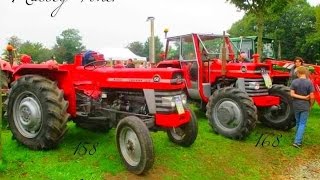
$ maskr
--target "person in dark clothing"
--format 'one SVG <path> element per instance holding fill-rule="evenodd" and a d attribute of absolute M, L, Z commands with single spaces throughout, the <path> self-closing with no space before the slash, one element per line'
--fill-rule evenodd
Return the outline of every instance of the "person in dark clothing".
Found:
<path fill-rule="evenodd" d="M 301 66 L 297 68 L 296 69 L 296 73 L 298 77 L 298 78 L 293 80 L 291 85 L 290 88 L 290 94 L 293 99 L 293 106 L 295 115 L 296 123 L 296 132 L 295 139 L 293 145 L 294 147 L 299 148 L 301 147 L 302 143 L 303 136 L 305 129 L 310 110 L 312 107 L 314 103 L 314 88 L 311 81 L 307 78 L 308 71 L 305 67 Z"/>
<path fill-rule="evenodd" d="M 303 66 L 303 62 L 304 62 L 302 58 L 300 57 L 296 57 L 294 60 L 294 65 L 291 69 L 290 71 L 290 75 L 289 84 L 295 79 L 298 78 L 296 74 L 296 69 L 301 66 Z"/>
<path fill-rule="evenodd" d="M 132 59 L 128 59 L 127 63 L 126 68 L 135 68 L 135 66 Z"/>

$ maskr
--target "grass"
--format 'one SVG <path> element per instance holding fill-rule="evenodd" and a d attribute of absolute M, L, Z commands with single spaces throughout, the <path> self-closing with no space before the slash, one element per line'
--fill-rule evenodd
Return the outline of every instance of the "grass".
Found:
<path fill-rule="evenodd" d="M 208 124 L 204 113 L 195 108 L 198 119 L 199 127 L 199 132 L 196 142 L 189 148 L 184 148 L 171 143 L 164 132 L 152 133 L 155 152 L 155 163 L 153 167 L 144 177 L 154 179 L 271 179 L 278 179 L 287 173 L 299 164 L 303 164 L 310 160 L 319 159 L 320 154 L 314 152 L 320 152 L 319 134 L 320 124 L 319 120 L 320 114 L 320 110 L 319 106 L 315 106 L 311 113 L 305 135 L 303 148 L 299 150 L 291 146 L 294 135 L 294 129 L 287 132 L 278 131 L 267 128 L 259 123 L 255 129 L 245 141 L 235 141 L 213 133 L 211 128 Z M 71 121 L 69 124 L 69 130 L 64 139 L 57 149 L 48 151 L 33 151 L 28 149 L 11 138 L 12 136 L 10 131 L 4 130 L 2 135 L 4 163 L 0 169 L 0 179 L 115 179 L 131 179 L 139 177 L 127 172 L 122 163 L 115 142 L 115 131 L 114 129 L 107 133 L 96 133 L 77 128 Z M 89 142 L 87 149 L 94 153 L 93 144 L 99 143 L 96 147 L 96 152 L 92 155 L 87 154 L 85 155 L 74 154 L 76 148 L 79 143 L 85 141 Z M 269 134 L 266 141 L 274 142 L 279 135 L 279 144 L 276 148 L 271 145 L 263 147 L 261 145 L 254 147 L 262 133 Z"/>

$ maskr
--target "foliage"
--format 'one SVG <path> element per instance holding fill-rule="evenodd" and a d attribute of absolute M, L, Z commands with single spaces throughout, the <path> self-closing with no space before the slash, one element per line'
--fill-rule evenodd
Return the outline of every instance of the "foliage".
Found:
<path fill-rule="evenodd" d="M 135 54 L 144 57 L 149 57 L 149 39 L 143 43 L 138 41 L 133 42 L 128 44 L 127 47 L 129 49 Z M 163 45 L 158 36 L 155 36 L 155 41 L 154 39 L 155 45 L 155 61 L 157 62 L 161 59 L 160 55 L 162 51 L 163 47 Z"/>
<path fill-rule="evenodd" d="M 127 48 L 135 54 L 139 56 L 143 56 L 142 57 L 146 56 L 144 52 L 144 47 L 143 43 L 142 43 L 138 41 L 134 41 L 134 42 L 128 44 L 127 47 Z"/>
<path fill-rule="evenodd" d="M 62 63 L 63 61 L 72 62 L 73 62 L 73 59 L 74 55 L 84 50 L 85 48 L 82 43 L 82 38 L 79 33 L 80 33 L 79 30 L 75 29 L 68 29 L 66 30 L 65 30 L 60 34 L 61 35 L 56 37 L 56 44 L 53 49 L 54 54 L 56 57 L 58 62 Z"/>
<path fill-rule="evenodd" d="M 268 22 L 268 31 L 269 36 L 271 36 L 275 39 L 280 41 L 281 45 L 282 56 L 283 58 L 292 59 L 296 56 L 300 56 L 306 59 L 313 60 L 312 54 L 316 53 L 316 49 L 311 48 L 310 44 L 307 46 L 307 36 L 315 31 L 315 16 L 313 8 L 304 0 L 296 0 L 292 3 L 290 3 L 288 7 L 283 10 L 283 13 L 279 14 L 278 18 L 270 19 Z"/>
<path fill-rule="evenodd" d="M 316 8 L 311 7 L 305 0 L 290 0 L 288 4 L 280 11 L 276 9 L 282 5 L 277 5 L 278 2 L 273 4 L 268 10 L 271 15 L 266 18 L 264 29 L 264 37 L 271 38 L 275 39 L 275 49 L 277 52 L 279 43 L 280 41 L 282 54 L 281 58 L 288 59 L 292 59 L 296 56 L 301 56 L 309 62 L 314 64 L 314 60 L 319 59 L 319 36 L 315 28 L 319 26 L 315 23 L 316 21 L 315 12 L 317 12 Z M 247 13 L 243 18 L 243 19 L 233 24 L 228 32 L 234 37 L 240 36 L 257 35 L 252 33 L 255 26 L 255 22 L 258 17 L 251 13 Z"/>
<path fill-rule="evenodd" d="M 36 62 L 40 62 L 45 61 L 51 59 L 52 55 L 52 53 L 50 49 L 46 48 L 40 43 L 33 43 L 29 41 L 25 41 L 27 42 L 22 43 L 19 49 L 19 53 L 22 54 L 26 54 L 31 56 L 33 61 Z"/>
<path fill-rule="evenodd" d="M 16 36 L 14 35 L 12 36 L 8 39 L 8 43 L 11 43 L 15 49 L 19 49 L 22 44 L 22 40 Z"/>
<path fill-rule="evenodd" d="M 256 26 L 254 26 L 257 31 L 255 35 L 259 36 L 258 37 L 257 53 L 262 54 L 262 44 L 263 46 L 262 40 L 264 28 L 265 21 L 265 17 L 272 16 L 274 12 L 278 12 L 280 10 L 285 7 L 290 0 L 225 0 L 233 4 L 241 10 L 243 10 L 248 13 L 252 14 L 256 16 L 255 20 Z"/>
<path fill-rule="evenodd" d="M 248 36 L 257 35 L 255 31 L 255 27 L 256 23 L 255 24 L 256 18 L 257 17 L 252 14 L 248 13 L 249 14 L 245 14 L 244 17 L 240 20 L 234 23 L 228 31 L 229 34 L 233 37 Z"/>
<path fill-rule="evenodd" d="M 300 51 L 302 52 L 304 57 L 308 60 L 313 63 L 320 63 L 320 5 L 319 5 L 314 9 L 315 11 L 315 16 L 316 20 L 315 25 L 315 32 L 310 34 L 306 35 L 305 43 L 302 46 Z"/>
<path fill-rule="evenodd" d="M 160 58 L 160 54 L 161 54 L 163 48 L 163 44 L 161 42 L 159 37 L 157 36 L 156 35 L 154 39 L 155 47 L 155 62 L 159 62 Z M 144 53 L 147 55 L 149 55 L 149 38 L 144 44 Z"/>

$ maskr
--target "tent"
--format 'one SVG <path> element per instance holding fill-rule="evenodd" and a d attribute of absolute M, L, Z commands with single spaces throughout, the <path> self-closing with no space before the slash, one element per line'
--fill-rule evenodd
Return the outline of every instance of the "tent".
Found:
<path fill-rule="evenodd" d="M 96 52 L 98 52 L 104 55 L 105 60 L 118 60 L 125 61 L 129 59 L 133 59 L 135 61 L 146 61 L 146 57 L 141 57 L 136 55 L 127 48 L 113 48 L 105 47 L 100 49 Z"/>

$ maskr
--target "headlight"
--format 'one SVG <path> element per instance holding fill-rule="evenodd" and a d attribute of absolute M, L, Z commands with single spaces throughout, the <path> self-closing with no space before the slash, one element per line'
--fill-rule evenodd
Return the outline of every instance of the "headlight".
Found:
<path fill-rule="evenodd" d="M 182 104 L 185 104 L 183 105 L 187 104 L 187 98 L 186 94 L 181 94 L 181 98 Z"/>
<path fill-rule="evenodd" d="M 175 102 L 175 98 L 173 97 L 162 97 L 162 105 L 164 106 L 168 106 L 175 107 L 176 103 Z"/>
<path fill-rule="evenodd" d="M 260 88 L 260 84 L 257 82 L 249 82 L 249 88 L 252 89 L 258 90 Z"/>

